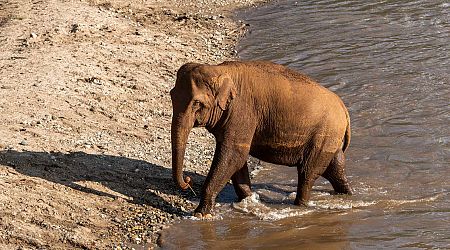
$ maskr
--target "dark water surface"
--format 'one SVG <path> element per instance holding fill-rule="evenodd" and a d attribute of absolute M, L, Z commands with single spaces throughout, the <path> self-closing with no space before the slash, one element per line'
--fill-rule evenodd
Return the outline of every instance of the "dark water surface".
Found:
<path fill-rule="evenodd" d="M 206 249 L 392 249 L 450 249 L 450 1 L 409 1 L 338 1 L 300 1 L 281 1 L 275 4 L 239 13 L 238 17 L 251 24 L 251 31 L 238 47 L 241 59 L 258 59 L 271 60 L 304 72 L 341 96 L 349 109 L 352 120 L 352 140 L 347 156 L 347 172 L 355 194 L 351 197 L 331 195 L 332 187 L 323 179 L 317 180 L 309 208 L 298 208 L 292 205 L 297 183 L 296 170 L 290 168 L 266 164 L 253 180 L 255 192 L 260 196 L 238 204 L 224 203 L 217 209 L 223 218 L 210 222 L 186 220 L 163 232 L 163 248 Z"/>

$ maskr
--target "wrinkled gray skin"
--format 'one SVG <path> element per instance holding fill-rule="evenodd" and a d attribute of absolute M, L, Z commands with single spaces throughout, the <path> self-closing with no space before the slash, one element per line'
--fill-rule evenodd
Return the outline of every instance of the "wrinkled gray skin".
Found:
<path fill-rule="evenodd" d="M 276 164 L 298 167 L 298 185 L 295 205 L 305 205 L 310 198 L 310 192 L 314 182 L 321 175 L 329 181 L 337 193 L 352 194 L 344 171 L 344 153 L 350 142 L 350 122 L 347 109 L 339 97 L 306 76 L 280 65 L 269 62 L 226 62 L 218 65 L 185 64 L 179 69 L 175 86 L 170 92 L 173 106 L 173 117 L 171 130 L 172 148 L 172 168 L 174 181 L 183 189 L 187 189 L 193 183 L 189 176 L 183 179 L 183 162 L 188 135 L 193 127 L 204 127 L 216 137 L 216 148 L 212 164 L 202 190 L 200 203 L 194 214 L 199 217 L 210 217 L 216 197 L 230 179 L 240 200 L 252 194 L 251 190 L 247 162 L 249 154 L 264 161 Z"/>

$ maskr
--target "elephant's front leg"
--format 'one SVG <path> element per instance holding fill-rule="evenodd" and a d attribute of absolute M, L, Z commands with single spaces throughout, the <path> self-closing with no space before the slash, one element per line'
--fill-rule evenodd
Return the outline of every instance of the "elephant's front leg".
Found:
<path fill-rule="evenodd" d="M 215 204 L 215 199 L 219 193 L 237 170 L 239 170 L 245 163 L 247 159 L 249 151 L 249 144 L 239 143 L 228 143 L 217 143 L 213 163 L 203 186 L 201 198 L 199 206 L 195 209 L 195 216 L 200 217 L 209 217 Z"/>
<path fill-rule="evenodd" d="M 248 166 L 247 162 L 245 162 L 243 167 L 235 172 L 231 178 L 236 193 L 238 197 L 239 201 L 241 201 L 252 194 L 251 188 L 251 184 L 249 174 Z"/>

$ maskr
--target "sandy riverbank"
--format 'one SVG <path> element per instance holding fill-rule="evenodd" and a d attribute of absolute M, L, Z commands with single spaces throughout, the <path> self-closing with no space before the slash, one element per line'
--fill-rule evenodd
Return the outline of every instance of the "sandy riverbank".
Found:
<path fill-rule="evenodd" d="M 73 248 L 102 249 L 119 248 L 133 244 L 151 246 L 156 243 L 160 228 L 193 211 L 195 199 L 191 193 L 182 193 L 172 184 L 170 164 L 170 133 L 171 107 L 168 92 L 174 84 L 176 70 L 186 62 L 218 63 L 233 57 L 233 47 L 243 30 L 241 24 L 230 20 L 231 10 L 264 2 L 260 0 L 204 0 L 200 1 L 180 0 L 163 1 L 81 0 L 42 0 L 38 1 L 4 0 L 0 4 L 0 249 L 62 249 Z M 191 136 L 186 159 L 187 173 L 195 179 L 197 192 L 210 164 L 213 147 L 212 140 L 204 130 L 196 130 Z"/>

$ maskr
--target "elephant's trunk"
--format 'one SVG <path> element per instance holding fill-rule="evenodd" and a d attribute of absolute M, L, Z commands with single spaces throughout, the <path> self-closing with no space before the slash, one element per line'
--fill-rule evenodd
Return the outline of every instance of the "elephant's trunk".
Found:
<path fill-rule="evenodd" d="M 172 154 L 172 177 L 175 182 L 181 189 L 185 190 L 191 186 L 192 182 L 191 178 L 187 177 L 183 179 L 183 164 L 186 146 L 189 133 L 193 126 L 193 122 L 190 122 L 188 117 L 182 115 L 174 116 L 172 120 L 171 132 Z"/>

